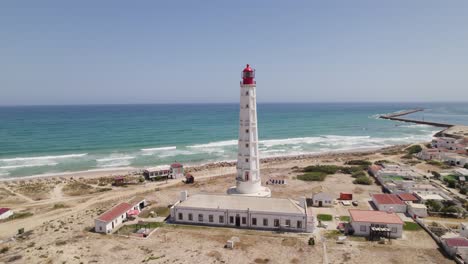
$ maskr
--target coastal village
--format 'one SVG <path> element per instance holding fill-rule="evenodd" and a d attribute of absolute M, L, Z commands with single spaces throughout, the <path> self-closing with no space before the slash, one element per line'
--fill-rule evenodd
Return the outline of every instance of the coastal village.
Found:
<path fill-rule="evenodd" d="M 248 64 L 241 74 L 238 157 L 236 162 L 222 162 L 198 166 L 185 166 L 179 162 L 117 175 L 104 174 L 51 177 L 4 181 L 0 185 L 0 263 L 187 263 L 191 262 L 210 263 L 373 263 L 377 258 L 389 263 L 468 263 L 468 222 L 466 218 L 468 203 L 466 199 L 468 170 L 468 128 L 464 126 L 451 126 L 438 133 L 431 142 L 416 142 L 411 145 L 395 146 L 377 150 L 261 159 L 258 144 L 255 72 Z M 401 113 L 392 116 L 400 119 Z"/>

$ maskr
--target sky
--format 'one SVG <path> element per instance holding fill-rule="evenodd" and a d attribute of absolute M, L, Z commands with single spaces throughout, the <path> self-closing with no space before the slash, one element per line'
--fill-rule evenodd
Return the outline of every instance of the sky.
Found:
<path fill-rule="evenodd" d="M 157 103 L 221 103 L 238 101 L 240 73 L 247 62 L 256 69 L 258 102 L 371 102 L 468 101 L 468 1 L 393 0 L 386 1 L 187 1 L 0 1 L 0 105 L 110 104 Z"/>

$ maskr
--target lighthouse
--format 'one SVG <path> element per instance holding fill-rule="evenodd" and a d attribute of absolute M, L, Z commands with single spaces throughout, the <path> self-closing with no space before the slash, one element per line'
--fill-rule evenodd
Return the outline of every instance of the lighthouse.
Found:
<path fill-rule="evenodd" d="M 251 68 L 248 63 L 242 73 L 240 85 L 240 102 L 239 125 L 238 146 L 237 165 L 236 186 L 228 189 L 228 194 L 234 195 L 270 197 L 271 193 L 270 189 L 261 185 L 260 164 L 258 145 L 257 112 L 256 99 L 256 91 L 255 70 Z"/>

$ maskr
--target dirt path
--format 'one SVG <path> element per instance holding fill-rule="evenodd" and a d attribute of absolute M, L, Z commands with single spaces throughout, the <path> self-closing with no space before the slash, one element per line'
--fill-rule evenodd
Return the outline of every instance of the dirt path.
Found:
<path fill-rule="evenodd" d="M 16 192 L 11 189 L 10 189 L 5 183 L 2 187 L 19 197 L 29 202 L 34 202 L 34 200 L 20 193 Z"/>
<path fill-rule="evenodd" d="M 119 199 L 123 200 L 131 197 L 140 194 L 153 190 L 157 187 L 160 188 L 166 188 L 181 183 L 180 179 L 170 180 L 167 182 L 148 183 L 143 186 L 138 186 L 137 188 L 125 190 L 120 189 L 117 191 L 112 191 L 95 196 L 88 200 L 72 208 L 65 209 L 61 211 L 56 210 L 43 214 L 19 220 L 2 223 L 0 226 L 0 239 L 8 238 L 16 234 L 18 228 L 25 228 L 25 230 L 32 230 L 43 224 L 45 222 L 62 218 L 63 219 L 87 208 L 95 204 Z M 59 201 L 61 202 L 69 200 L 74 200 L 87 198 L 84 195 L 79 197 L 71 197 L 58 200 L 56 199 L 43 201 L 41 204 L 51 204 Z M 197 177 L 197 181 L 209 179 L 215 177 L 221 177 L 226 175 L 209 175 Z M 36 205 L 39 203 L 34 202 L 30 204 L 26 204 L 26 206 L 32 205 Z M 54 189 L 54 193 L 56 190 L 61 192 L 61 188 L 59 189 Z"/>
<path fill-rule="evenodd" d="M 51 198 L 49 199 L 54 200 L 61 200 L 63 198 L 62 187 L 63 189 L 63 184 L 59 184 L 55 186 L 51 194 Z"/>

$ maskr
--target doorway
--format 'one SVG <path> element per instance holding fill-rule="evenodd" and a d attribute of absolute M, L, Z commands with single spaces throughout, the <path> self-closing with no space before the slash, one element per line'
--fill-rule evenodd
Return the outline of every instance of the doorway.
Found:
<path fill-rule="evenodd" d="M 319 207 L 322 207 L 323 206 L 323 202 L 321 201 L 319 201 Z"/>
<path fill-rule="evenodd" d="M 240 216 L 238 215 L 236 215 L 236 226 L 239 227 L 240 227 Z"/>

